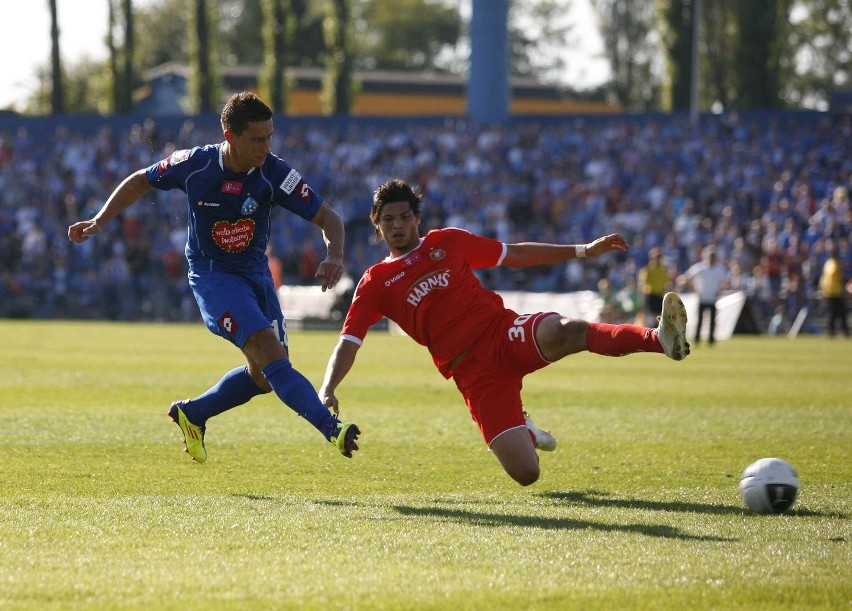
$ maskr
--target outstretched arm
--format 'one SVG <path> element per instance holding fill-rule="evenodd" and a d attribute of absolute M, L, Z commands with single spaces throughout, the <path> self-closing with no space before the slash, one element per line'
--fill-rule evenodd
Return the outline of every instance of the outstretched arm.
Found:
<path fill-rule="evenodd" d="M 74 223 L 68 228 L 68 236 L 70 240 L 76 243 L 84 242 L 97 233 L 111 220 L 134 203 L 146 193 L 154 189 L 149 183 L 146 176 L 146 169 L 140 169 L 126 178 L 113 192 L 96 215 L 91 219 Z"/>
<path fill-rule="evenodd" d="M 339 215 L 328 204 L 324 203 L 311 221 L 322 229 L 323 237 L 327 247 L 327 256 L 318 266 L 315 277 L 322 279 L 322 291 L 333 287 L 341 278 L 343 271 L 343 254 L 345 235 L 344 225 Z"/>
<path fill-rule="evenodd" d="M 360 345 L 341 337 L 329 360 L 323 382 L 319 392 L 320 400 L 337 414 L 339 410 L 339 403 L 334 391 L 350 370 L 354 363 Z"/>
<path fill-rule="evenodd" d="M 598 238 L 589 244 L 581 245 L 564 245 L 540 243 L 523 243 L 507 244 L 507 252 L 501 265 L 519 268 L 551 264 L 577 258 L 598 256 L 610 251 L 625 251 L 629 248 L 626 241 L 620 234 L 612 234 Z"/>

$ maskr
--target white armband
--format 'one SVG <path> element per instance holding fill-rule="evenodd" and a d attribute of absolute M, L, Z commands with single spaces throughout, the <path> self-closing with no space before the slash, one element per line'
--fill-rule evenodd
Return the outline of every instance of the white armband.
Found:
<path fill-rule="evenodd" d="M 576 258 L 585 258 L 586 256 L 586 245 L 584 244 L 582 245 L 576 245 L 575 248 L 575 254 Z"/>

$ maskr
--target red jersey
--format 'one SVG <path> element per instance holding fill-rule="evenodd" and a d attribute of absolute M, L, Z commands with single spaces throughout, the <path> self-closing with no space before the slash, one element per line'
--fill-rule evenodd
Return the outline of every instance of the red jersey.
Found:
<path fill-rule="evenodd" d="M 506 255 L 506 245 L 499 241 L 472 234 L 462 229 L 447 228 L 430 231 L 415 249 L 397 258 L 389 258 L 369 268 L 359 281 L 341 333 L 345 339 L 361 344 L 370 326 L 385 317 L 395 322 L 413 339 L 428 349 L 437 367 L 446 378 L 452 377 L 448 367 L 452 360 L 475 342 L 488 327 L 501 317 L 506 310 L 499 295 L 484 288 L 473 273 L 474 269 L 499 266 Z"/>

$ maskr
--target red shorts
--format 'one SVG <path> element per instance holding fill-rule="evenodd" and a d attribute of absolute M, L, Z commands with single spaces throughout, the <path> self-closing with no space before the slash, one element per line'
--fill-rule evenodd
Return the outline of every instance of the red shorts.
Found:
<path fill-rule="evenodd" d="M 510 429 L 525 425 L 521 395 L 523 376 L 551 364 L 542 355 L 534 338 L 539 323 L 553 312 L 523 315 L 507 310 L 503 318 L 489 329 L 468 351 L 455 369 L 453 377 L 457 386 L 464 398 L 473 419 L 479 427 L 483 437 L 489 446 L 496 436 Z"/>

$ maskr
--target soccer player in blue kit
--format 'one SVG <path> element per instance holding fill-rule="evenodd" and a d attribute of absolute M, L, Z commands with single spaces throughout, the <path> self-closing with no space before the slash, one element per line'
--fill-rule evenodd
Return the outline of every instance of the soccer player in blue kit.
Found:
<path fill-rule="evenodd" d="M 173 402 L 168 413 L 182 431 L 187 452 L 199 463 L 208 459 L 204 439 L 207 419 L 249 401 L 254 396 L 272 391 L 287 405 L 310 422 L 348 458 L 358 447 L 359 428 L 353 423 L 341 422 L 321 401 L 309 381 L 290 364 L 285 320 L 274 289 L 265 251 L 270 237 L 272 208 L 281 207 L 320 227 L 328 252 L 315 274 L 322 282 L 323 291 L 336 285 L 343 272 L 344 226 L 338 214 L 314 192 L 297 171 L 269 151 L 273 129 L 273 111 L 253 93 L 242 92 L 231 96 L 220 116 L 225 142 L 174 152 L 170 157 L 130 175 L 119 185 L 92 219 L 76 222 L 68 228 L 69 239 L 77 244 L 100 232 L 107 223 L 153 189 L 180 189 L 187 194 L 188 239 L 184 250 L 189 264 L 189 282 L 208 330 L 234 343 L 243 353 L 248 364 L 231 370 L 215 385 L 197 398 Z"/>

